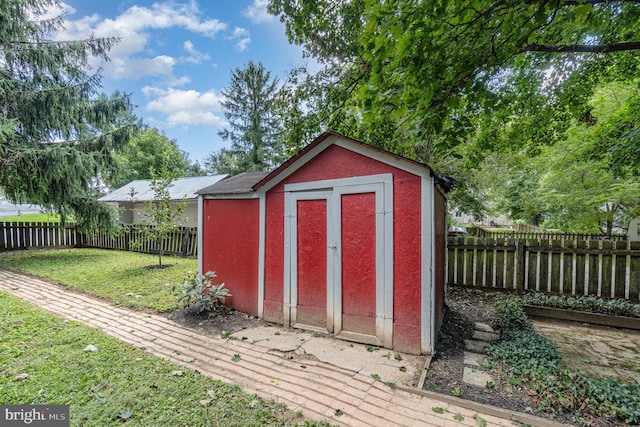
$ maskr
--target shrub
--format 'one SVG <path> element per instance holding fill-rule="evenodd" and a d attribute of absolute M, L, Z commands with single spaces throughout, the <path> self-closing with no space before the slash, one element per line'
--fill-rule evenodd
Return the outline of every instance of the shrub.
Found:
<path fill-rule="evenodd" d="M 502 299 L 496 304 L 496 314 L 494 322 L 496 327 L 500 329 L 503 339 L 509 339 L 511 334 L 526 331 L 528 332 L 533 330 L 531 322 L 524 311 L 518 298 L 510 296 Z"/>
<path fill-rule="evenodd" d="M 210 271 L 203 275 L 196 274 L 188 279 L 181 285 L 178 288 L 177 292 L 179 296 L 177 301 L 185 308 L 191 306 L 197 313 L 201 313 L 205 311 L 213 311 L 223 304 L 226 297 L 232 296 L 223 283 L 216 285 L 213 281 L 216 276 L 214 272 Z"/>

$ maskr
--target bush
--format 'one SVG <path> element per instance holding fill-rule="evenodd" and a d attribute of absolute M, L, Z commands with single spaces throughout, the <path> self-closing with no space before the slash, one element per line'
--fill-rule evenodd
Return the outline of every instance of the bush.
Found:
<path fill-rule="evenodd" d="M 216 285 L 213 281 L 216 276 L 214 272 L 210 271 L 204 275 L 196 274 L 180 285 L 177 291 L 179 297 L 177 302 L 185 308 L 192 306 L 197 313 L 201 313 L 205 311 L 214 311 L 225 302 L 225 298 L 231 296 L 230 292 L 223 283 Z"/>
<path fill-rule="evenodd" d="M 522 305 L 519 301 L 518 298 L 510 296 L 502 299 L 496 304 L 496 316 L 494 321 L 495 325 L 501 332 L 503 339 L 510 339 L 512 334 L 524 331 L 533 331 L 532 325 L 522 307 Z"/>

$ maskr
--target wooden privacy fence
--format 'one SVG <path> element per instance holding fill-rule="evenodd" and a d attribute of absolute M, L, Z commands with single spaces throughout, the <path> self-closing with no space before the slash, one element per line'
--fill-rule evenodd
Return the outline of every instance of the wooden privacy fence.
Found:
<path fill-rule="evenodd" d="M 68 224 L 64 227 L 59 223 L 34 223 L 12 222 L 0 222 L 0 251 L 23 250 L 33 248 L 78 247 L 89 247 L 153 253 L 158 253 L 158 246 L 156 242 L 146 242 L 140 246 L 133 245 L 141 235 L 141 226 L 137 225 L 129 226 L 124 226 L 120 233 L 111 236 L 106 233 L 97 233 L 93 235 L 86 235 L 78 231 L 75 224 Z M 184 256 L 197 256 L 197 228 L 183 227 L 162 241 L 163 253 Z"/>
<path fill-rule="evenodd" d="M 470 232 L 473 236 L 490 239 L 503 239 L 508 238 L 522 240 L 530 240 L 534 239 L 543 240 L 567 240 L 571 241 L 580 240 L 590 240 L 627 241 L 627 236 L 623 234 L 617 234 L 608 236 L 600 234 L 574 233 L 560 233 L 552 231 L 541 231 L 535 232 L 511 230 L 513 231 L 494 231 L 486 229 L 482 227 L 475 226 Z"/>
<path fill-rule="evenodd" d="M 30 248 L 65 247 L 73 247 L 78 246 L 82 238 L 81 234 L 76 229 L 75 225 L 69 224 L 64 227 L 59 223 L 51 223 L 39 222 L 35 223 L 13 222 L 0 222 L 0 251 L 5 251 L 18 250 Z"/>
<path fill-rule="evenodd" d="M 592 295 L 607 298 L 622 298 L 636 301 L 640 299 L 640 242 L 589 240 L 533 240 L 467 238 L 456 237 L 448 239 L 447 264 L 447 284 L 519 291 L 533 290 L 551 293 L 577 295 Z"/>
<path fill-rule="evenodd" d="M 136 244 L 142 236 L 143 232 L 142 228 L 147 226 L 137 225 L 124 226 L 121 232 L 112 236 L 106 233 L 97 233 L 91 236 L 86 236 L 82 246 L 89 247 L 114 249 L 147 253 L 158 253 L 160 248 L 157 241 L 147 241 L 141 244 Z M 168 238 L 162 240 L 161 245 L 163 253 L 167 254 L 183 256 L 197 256 L 198 247 L 197 228 L 193 227 L 181 227 L 180 229 L 170 234 Z"/>

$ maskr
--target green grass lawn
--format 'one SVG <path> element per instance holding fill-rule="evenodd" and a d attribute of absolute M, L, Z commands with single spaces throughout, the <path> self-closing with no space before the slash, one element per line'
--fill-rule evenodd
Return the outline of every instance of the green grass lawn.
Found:
<path fill-rule="evenodd" d="M 163 265 L 171 265 L 171 268 L 157 269 L 146 268 L 158 264 L 158 256 L 131 252 L 83 248 L 79 249 L 37 250 L 8 252 L 0 254 L 0 268 L 24 272 L 40 277 L 48 278 L 70 288 L 107 299 L 120 306 L 138 309 L 151 309 L 158 312 L 170 311 L 178 308 L 177 299 L 171 290 L 174 285 L 182 284 L 189 275 L 197 272 L 197 259 L 163 256 Z"/>
<path fill-rule="evenodd" d="M 0 404 L 70 404 L 71 426 L 218 426 L 246 426 L 289 425 L 299 422 L 309 426 L 328 425 L 310 422 L 291 414 L 287 414 L 293 421 L 285 419 L 282 406 L 262 401 L 258 396 L 246 394 L 239 387 L 214 380 L 149 354 L 141 349 L 125 344 L 95 329 L 55 316 L 0 291 Z M 97 352 L 83 351 L 89 345 L 96 346 Z M 27 379 L 18 380 L 20 374 L 28 374 Z"/>
<path fill-rule="evenodd" d="M 37 214 L 26 214 L 22 215 L 8 216 L 0 217 L 0 222 L 60 222 L 60 215 L 52 213 L 39 213 Z"/>

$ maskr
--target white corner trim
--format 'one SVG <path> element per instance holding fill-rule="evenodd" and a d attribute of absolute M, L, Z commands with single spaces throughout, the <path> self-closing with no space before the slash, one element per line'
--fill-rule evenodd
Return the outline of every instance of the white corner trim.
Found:
<path fill-rule="evenodd" d="M 197 208 L 198 214 L 198 223 L 197 221 L 198 229 L 198 243 L 198 270 L 199 274 L 204 274 L 203 269 L 203 256 L 204 248 L 203 244 L 204 238 L 204 227 L 203 229 L 204 220 L 203 197 L 198 195 L 198 204 Z"/>
<path fill-rule="evenodd" d="M 435 211 L 433 178 L 423 178 L 421 180 L 421 305 L 421 352 L 429 354 L 433 354 L 435 347 L 435 311 L 433 306 L 435 299 Z"/>
<path fill-rule="evenodd" d="M 262 191 L 259 198 L 259 237 L 258 260 L 258 308 L 258 317 L 263 319 L 264 305 L 265 281 L 265 264 L 266 220 L 266 194 Z"/>

